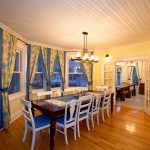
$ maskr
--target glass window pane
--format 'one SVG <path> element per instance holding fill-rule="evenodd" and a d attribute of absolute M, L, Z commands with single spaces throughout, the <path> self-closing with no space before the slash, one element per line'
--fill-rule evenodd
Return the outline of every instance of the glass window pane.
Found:
<path fill-rule="evenodd" d="M 81 65 L 80 62 L 76 62 L 69 60 L 69 73 L 82 73 Z"/>
<path fill-rule="evenodd" d="M 70 74 L 69 77 L 69 86 L 72 87 L 86 87 L 86 79 L 84 74 Z"/>
<path fill-rule="evenodd" d="M 43 61 L 42 54 L 40 52 L 38 59 L 37 73 L 38 72 L 43 72 Z"/>
<path fill-rule="evenodd" d="M 53 74 L 52 76 L 51 87 L 60 87 L 61 85 L 61 78 L 60 74 Z"/>
<path fill-rule="evenodd" d="M 12 94 L 15 93 L 20 92 L 20 73 L 14 73 L 12 78 L 11 83 L 10 85 L 8 94 Z"/>
<path fill-rule="evenodd" d="M 19 61 L 20 54 L 17 52 L 16 51 L 16 55 L 15 64 L 14 71 L 20 71 L 19 66 L 20 62 Z"/>
<path fill-rule="evenodd" d="M 60 66 L 58 56 L 57 56 L 55 60 L 54 68 L 54 72 L 59 72 L 60 74 Z"/>
<path fill-rule="evenodd" d="M 117 85 L 120 85 L 121 83 L 121 72 L 117 72 Z"/>
<path fill-rule="evenodd" d="M 43 87 L 43 74 L 41 73 L 36 73 L 34 79 L 32 86 L 33 89 L 42 89 Z"/>

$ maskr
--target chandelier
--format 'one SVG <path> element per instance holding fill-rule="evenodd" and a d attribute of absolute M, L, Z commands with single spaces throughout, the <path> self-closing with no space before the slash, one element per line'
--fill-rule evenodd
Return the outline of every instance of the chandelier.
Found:
<path fill-rule="evenodd" d="M 83 55 L 82 57 L 80 52 L 77 52 L 76 56 L 75 57 L 71 57 L 71 61 L 85 62 L 92 63 L 97 63 L 99 60 L 99 58 L 94 56 L 94 52 L 93 51 L 89 52 L 88 53 L 87 44 L 87 37 L 88 33 L 87 32 L 83 32 L 84 38 L 84 46 L 83 51 Z"/>

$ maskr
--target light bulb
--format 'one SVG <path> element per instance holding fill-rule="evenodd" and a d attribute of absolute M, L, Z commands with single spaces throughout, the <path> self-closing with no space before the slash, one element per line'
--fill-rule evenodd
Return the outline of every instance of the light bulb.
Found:
<path fill-rule="evenodd" d="M 88 60 L 93 61 L 95 59 L 94 55 L 91 55 L 90 59 Z"/>
<path fill-rule="evenodd" d="M 77 52 L 77 57 L 81 57 L 81 53 L 79 52 Z"/>
<path fill-rule="evenodd" d="M 93 61 L 98 62 L 99 61 L 99 57 L 95 57 L 95 60 Z"/>
<path fill-rule="evenodd" d="M 86 60 L 89 59 L 88 53 L 85 53 L 84 56 L 85 61 Z"/>

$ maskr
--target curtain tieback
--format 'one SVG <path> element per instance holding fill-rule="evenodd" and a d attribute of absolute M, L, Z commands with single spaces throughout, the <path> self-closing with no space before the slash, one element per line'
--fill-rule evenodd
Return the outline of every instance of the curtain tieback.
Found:
<path fill-rule="evenodd" d="M 28 86 L 29 85 L 33 85 L 29 82 L 26 82 Z"/>
<path fill-rule="evenodd" d="M 8 91 L 9 88 L 7 87 L 5 88 L 0 88 L 0 92 L 4 93 Z"/>
<path fill-rule="evenodd" d="M 88 85 L 92 85 L 93 83 L 93 81 L 89 82 L 88 81 Z"/>
<path fill-rule="evenodd" d="M 47 86 L 51 86 L 51 82 L 47 82 L 46 84 Z"/>
<path fill-rule="evenodd" d="M 62 83 L 65 84 L 65 81 L 63 79 Z"/>

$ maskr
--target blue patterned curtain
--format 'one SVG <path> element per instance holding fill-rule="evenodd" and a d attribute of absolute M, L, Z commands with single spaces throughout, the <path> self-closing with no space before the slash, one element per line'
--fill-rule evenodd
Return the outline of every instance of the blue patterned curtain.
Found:
<path fill-rule="evenodd" d="M 135 65 L 133 68 L 132 75 L 132 83 L 136 85 L 140 84 L 139 83 L 137 72 Z"/>
<path fill-rule="evenodd" d="M 58 51 L 58 54 L 60 66 L 61 71 L 62 85 L 61 83 L 62 92 L 65 88 L 65 60 L 64 62 L 65 58 L 65 54 L 64 51 Z"/>
<path fill-rule="evenodd" d="M 16 52 L 17 38 L 6 31 L 0 28 L 0 129 L 7 128 L 9 124 L 10 118 L 10 113 L 9 102 L 8 91 L 11 81 L 14 69 L 15 63 Z"/>
<path fill-rule="evenodd" d="M 34 79 L 35 73 L 37 69 L 38 55 L 39 57 L 40 50 L 40 46 L 32 45 L 28 45 L 27 58 L 28 58 L 27 61 L 27 77 L 26 75 L 27 81 L 27 86 L 26 84 L 27 92 L 26 90 L 27 99 L 28 101 L 32 100 L 32 84 Z"/>
<path fill-rule="evenodd" d="M 91 90 L 92 88 L 92 82 L 93 84 L 92 77 L 92 71 L 93 69 L 92 66 L 93 68 L 92 64 L 88 63 L 81 63 L 81 66 L 84 74 L 85 74 L 88 84 L 88 90 Z"/>
<path fill-rule="evenodd" d="M 54 65 L 57 54 L 57 50 L 51 49 L 50 54 L 50 80 L 52 80 L 52 77 L 54 69 Z"/>
<path fill-rule="evenodd" d="M 50 91 L 51 90 L 51 86 L 50 73 L 50 49 L 48 48 L 41 48 L 41 50 L 43 61 L 44 73 L 46 81 L 47 89 L 47 91 Z"/>

